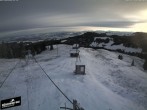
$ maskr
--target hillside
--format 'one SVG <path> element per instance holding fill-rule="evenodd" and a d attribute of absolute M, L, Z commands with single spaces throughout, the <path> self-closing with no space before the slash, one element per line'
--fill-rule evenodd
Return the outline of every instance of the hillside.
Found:
<path fill-rule="evenodd" d="M 119 35 L 115 33 L 98 33 L 92 32 L 88 32 L 81 35 L 68 38 L 65 39 L 68 40 L 64 43 L 68 44 L 72 44 L 76 43 L 80 44 L 80 46 L 86 47 L 101 48 L 105 49 L 118 51 L 124 53 L 136 53 L 147 52 L 146 48 L 147 46 L 147 33 L 137 33 L 127 34 L 127 35 L 124 33 Z M 129 50 L 127 49 L 125 51 L 125 48 L 130 48 Z"/>
<path fill-rule="evenodd" d="M 43 51 L 45 50 L 45 46 L 52 45 L 61 44 L 65 44 L 72 45 L 76 43 L 77 43 L 81 46 L 79 47 L 85 47 L 97 49 L 105 49 L 111 51 L 116 51 L 122 53 L 140 57 L 140 58 L 147 59 L 147 56 L 146 56 L 143 54 L 147 52 L 146 48 L 147 46 L 147 33 L 134 33 L 108 32 L 79 32 L 75 33 L 69 32 L 63 32 L 59 33 L 49 33 L 30 35 L 19 37 L 18 35 L 17 37 L 21 39 L 20 41 L 19 39 L 15 40 L 16 35 L 9 38 L 10 37 L 5 37 L 10 39 L 7 41 L 3 40 L 2 42 L 0 39 L 0 58 L 13 58 L 24 57 L 24 53 L 29 49 L 33 51 L 34 53 L 38 54 Z M 13 37 L 13 41 L 12 39 Z"/>
<path fill-rule="evenodd" d="M 147 74 L 142 67 L 144 60 L 137 57 L 121 54 L 124 58 L 123 60 L 119 60 L 117 56 L 121 53 L 107 51 L 102 49 L 94 50 L 95 49 L 80 47 L 80 59 L 82 63 L 86 65 L 86 75 L 74 75 L 75 63 L 76 59 L 69 56 L 71 46 L 67 45 L 58 45 L 58 57 L 57 54 L 57 48 L 51 51 L 47 50 L 35 56 L 37 60 L 47 73 L 52 79 L 60 88 L 71 100 L 76 99 L 85 110 L 147 110 Z M 42 71 L 37 64 L 33 59 L 29 59 L 28 62 L 26 60 L 22 59 L 17 66 L 17 67 L 10 75 L 4 84 L 0 89 L 0 100 L 9 98 L 17 96 L 21 96 L 22 100 L 22 105 L 14 108 L 10 108 L 9 110 L 58 110 L 66 103 L 66 106 L 71 107 L 73 106 L 65 98 L 55 87 Z M 20 59 L 0 59 L 0 85 L 3 82 L 10 70 Z M 131 63 L 134 58 L 135 66 L 131 66 Z"/>

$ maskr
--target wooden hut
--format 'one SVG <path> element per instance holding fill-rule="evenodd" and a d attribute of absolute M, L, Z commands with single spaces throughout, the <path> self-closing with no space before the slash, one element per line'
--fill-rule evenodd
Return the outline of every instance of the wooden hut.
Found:
<path fill-rule="evenodd" d="M 79 48 L 79 44 L 73 44 L 72 48 L 74 49 L 78 49 Z"/>
<path fill-rule="evenodd" d="M 78 57 L 79 55 L 79 50 L 75 49 L 72 49 L 70 52 L 70 57 Z"/>
<path fill-rule="evenodd" d="M 76 62 L 75 69 L 75 74 L 85 75 L 85 65 L 84 64 L 80 62 Z"/>

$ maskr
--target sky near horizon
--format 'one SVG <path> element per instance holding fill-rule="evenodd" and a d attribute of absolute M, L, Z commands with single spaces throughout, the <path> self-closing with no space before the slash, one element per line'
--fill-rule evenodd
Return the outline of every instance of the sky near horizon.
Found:
<path fill-rule="evenodd" d="M 147 0 L 0 0 L 0 33 L 7 33 L 7 32 L 24 30 L 35 29 L 48 28 L 51 30 L 61 30 L 65 31 L 69 29 L 76 31 L 80 31 L 91 30 L 93 31 L 100 30 L 108 31 L 106 30 L 115 31 L 129 31 L 134 32 L 138 31 L 143 32 L 147 32 Z"/>

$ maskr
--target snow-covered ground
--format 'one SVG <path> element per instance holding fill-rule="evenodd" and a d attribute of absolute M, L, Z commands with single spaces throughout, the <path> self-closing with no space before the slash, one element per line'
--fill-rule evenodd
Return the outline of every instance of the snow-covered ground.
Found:
<path fill-rule="evenodd" d="M 70 57 L 70 49 L 73 47 L 66 45 L 58 45 L 58 53 L 57 48 L 51 51 L 47 50 L 43 52 L 39 55 L 35 56 L 38 61 L 47 73 L 60 88 L 71 100 L 76 99 L 85 110 L 147 110 L 147 73 L 143 70 L 142 66 L 144 62 L 142 59 L 122 54 L 124 58 L 123 60 L 119 60 L 118 57 L 119 53 L 113 52 L 108 51 L 103 49 L 95 50 L 88 48 L 80 48 L 80 61 L 86 65 L 86 75 L 74 75 L 75 64 L 76 59 Z M 22 100 L 22 105 L 14 108 L 10 108 L 7 110 L 60 110 L 60 107 L 65 105 L 72 108 L 72 105 L 68 101 L 55 87 L 42 71 L 32 58 L 26 64 L 26 61 L 22 59 L 15 70 L 10 75 L 4 84 L 0 89 L 0 100 L 14 97 L 21 96 Z M 20 59 L 0 59 L 0 85 L 10 70 Z M 131 66 L 133 58 L 135 62 L 135 66 Z"/>
<path fill-rule="evenodd" d="M 92 47 L 102 47 L 106 49 L 114 50 L 118 50 L 119 49 L 125 52 L 130 52 L 133 53 L 131 52 L 140 53 L 142 52 L 142 49 L 140 48 L 138 48 L 126 47 L 122 44 L 117 45 L 113 45 L 114 43 L 113 38 L 107 37 L 95 37 L 94 40 L 90 45 Z M 98 39 L 103 39 L 104 40 L 108 39 L 111 40 L 107 43 L 101 42 L 103 43 L 97 43 L 96 40 Z"/>

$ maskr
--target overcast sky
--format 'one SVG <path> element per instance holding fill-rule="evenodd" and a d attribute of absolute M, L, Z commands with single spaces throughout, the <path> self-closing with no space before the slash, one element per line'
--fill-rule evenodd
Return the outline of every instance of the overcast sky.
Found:
<path fill-rule="evenodd" d="M 147 32 L 147 0 L 24 0 L 10 1 L 0 0 L 0 33 L 4 32 L 15 31 L 30 29 L 41 28 L 51 28 L 55 29 L 58 28 L 62 28 L 66 30 L 68 28 L 80 29 L 80 30 L 84 29 L 91 30 L 116 30 L 142 31 Z"/>

